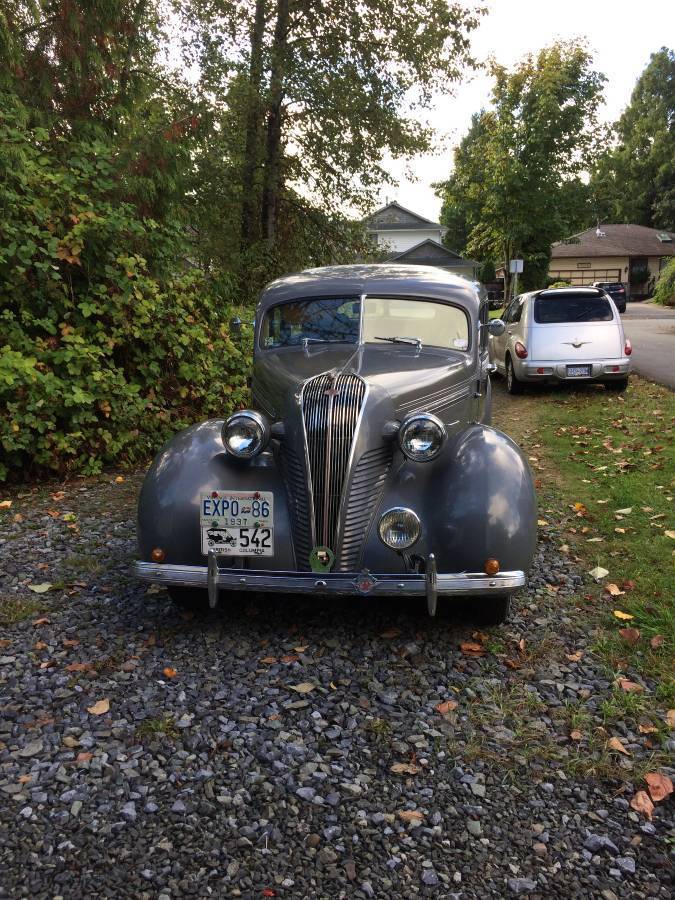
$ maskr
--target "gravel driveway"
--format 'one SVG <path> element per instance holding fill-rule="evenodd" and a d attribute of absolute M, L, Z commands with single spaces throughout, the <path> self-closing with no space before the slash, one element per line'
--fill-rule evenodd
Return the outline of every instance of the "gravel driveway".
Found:
<path fill-rule="evenodd" d="M 201 618 L 174 610 L 163 590 L 137 585 L 128 573 L 134 550 L 134 503 L 141 477 L 105 477 L 4 494 L 14 501 L 0 519 L 0 894 L 13 898 L 338 897 L 617 897 L 669 897 L 667 841 L 670 809 L 660 803 L 651 822 L 629 807 L 647 752 L 643 735 L 613 728 L 630 755 L 608 754 L 596 744 L 613 678 L 589 652 L 596 636 L 582 611 L 583 578 L 563 553 L 559 525 L 544 525 L 530 586 L 520 597 L 510 624 L 483 634 L 455 618 L 430 621 L 407 603 L 254 597 L 236 601 Z M 584 722 L 582 738 L 571 739 L 577 719 Z M 28 587 L 52 584 L 41 594 Z"/>

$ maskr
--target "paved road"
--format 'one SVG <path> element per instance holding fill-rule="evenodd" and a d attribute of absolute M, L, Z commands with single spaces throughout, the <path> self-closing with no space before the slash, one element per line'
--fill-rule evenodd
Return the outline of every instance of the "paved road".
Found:
<path fill-rule="evenodd" d="M 632 342 L 633 348 L 633 369 L 645 377 L 675 389 L 675 309 L 669 309 L 649 303 L 635 303 L 627 303 L 627 311 L 622 317 L 625 332 Z"/>

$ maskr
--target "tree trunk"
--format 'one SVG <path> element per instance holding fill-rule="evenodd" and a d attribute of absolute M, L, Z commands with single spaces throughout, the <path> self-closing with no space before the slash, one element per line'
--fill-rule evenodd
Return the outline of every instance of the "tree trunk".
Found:
<path fill-rule="evenodd" d="M 246 105 L 245 144 L 242 177 L 242 193 L 240 239 L 240 247 L 243 253 L 259 239 L 259 234 L 255 186 L 256 171 L 259 163 L 258 144 L 260 127 L 262 116 L 262 102 L 261 98 L 263 62 L 263 46 L 266 5 L 266 0 L 256 0 L 255 15 L 250 38 L 250 58 Z"/>
<path fill-rule="evenodd" d="M 261 225 L 263 237 L 269 249 L 273 249 L 276 240 L 277 220 L 279 201 L 283 181 L 281 169 L 282 157 L 282 107 L 284 96 L 284 72 L 287 53 L 287 43 L 289 28 L 289 0 L 277 0 L 277 11 L 271 63 L 270 84 L 270 101 L 268 113 L 263 190 L 261 210 Z"/>

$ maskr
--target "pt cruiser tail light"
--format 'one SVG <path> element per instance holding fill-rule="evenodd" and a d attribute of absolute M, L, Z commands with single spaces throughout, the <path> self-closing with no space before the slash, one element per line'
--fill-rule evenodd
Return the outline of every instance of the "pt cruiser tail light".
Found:
<path fill-rule="evenodd" d="M 528 352 L 526 348 L 520 341 L 516 341 L 514 348 L 516 354 L 520 359 L 524 359 L 528 357 Z"/>
<path fill-rule="evenodd" d="M 624 350 L 624 354 L 629 357 L 632 353 L 632 345 L 630 341 L 630 339 L 626 338 L 625 341 Z"/>

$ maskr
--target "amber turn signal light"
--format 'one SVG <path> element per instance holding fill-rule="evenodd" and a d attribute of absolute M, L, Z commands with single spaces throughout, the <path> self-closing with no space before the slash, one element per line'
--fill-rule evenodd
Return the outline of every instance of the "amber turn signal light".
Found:
<path fill-rule="evenodd" d="M 499 571 L 500 567 L 500 564 L 498 560 L 493 558 L 486 559 L 484 566 L 484 570 L 487 575 L 492 576 L 496 575 Z"/>
<path fill-rule="evenodd" d="M 153 562 L 160 563 L 165 559 L 165 553 L 163 549 L 159 548 L 154 548 L 151 552 L 151 558 Z"/>

